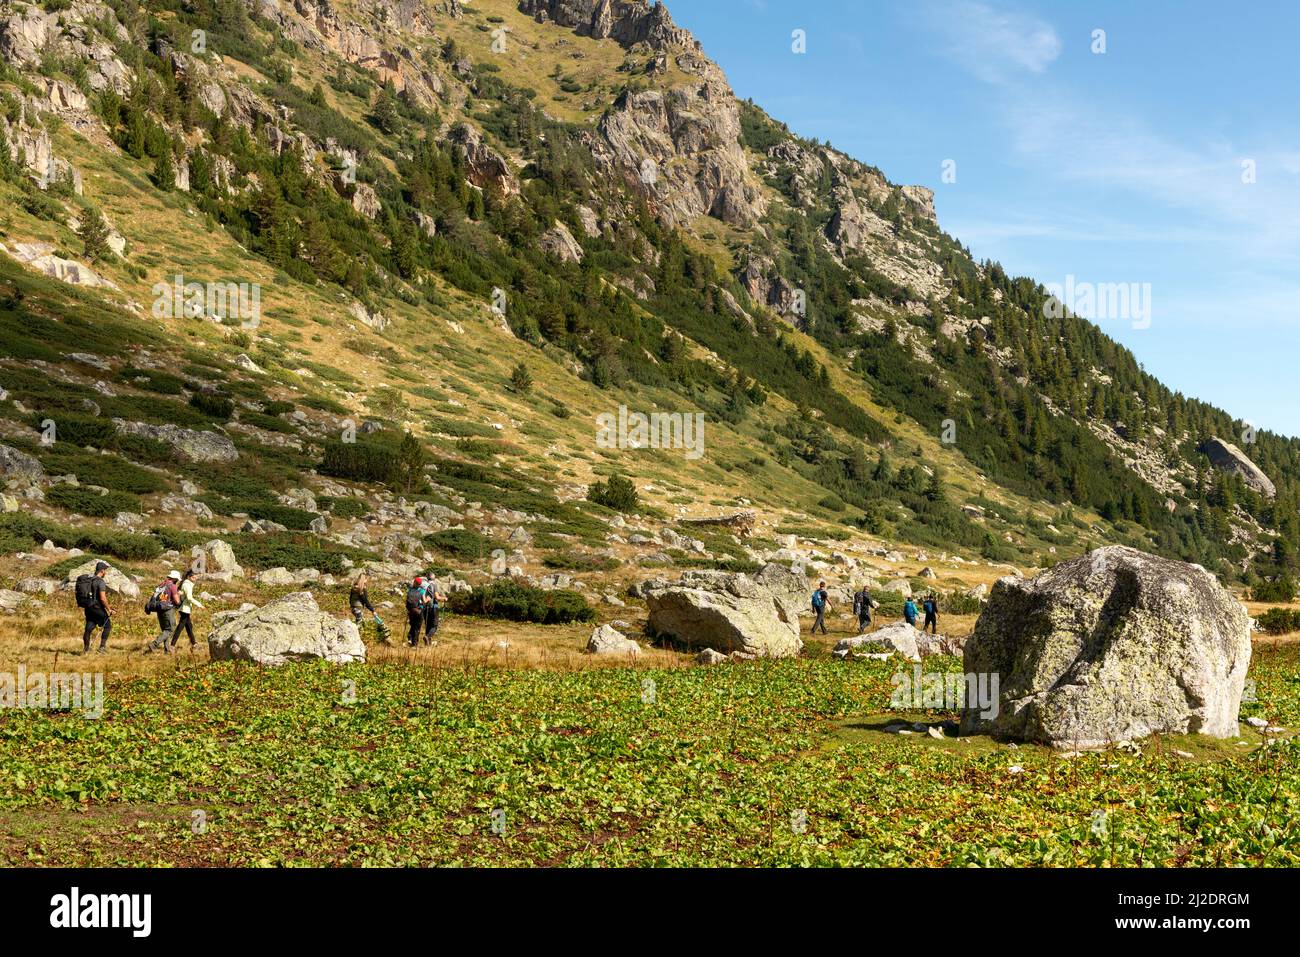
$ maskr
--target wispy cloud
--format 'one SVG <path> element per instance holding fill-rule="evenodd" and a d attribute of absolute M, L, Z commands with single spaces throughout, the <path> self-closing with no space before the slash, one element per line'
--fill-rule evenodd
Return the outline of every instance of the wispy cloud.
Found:
<path fill-rule="evenodd" d="M 939 39 L 944 53 L 976 77 L 991 83 L 999 83 L 1025 73 L 1041 75 L 1060 54 L 1062 45 L 1056 30 L 1047 22 L 1035 16 L 1006 10 L 995 10 L 977 0 L 942 0 L 923 7 L 923 16 L 928 27 Z"/>

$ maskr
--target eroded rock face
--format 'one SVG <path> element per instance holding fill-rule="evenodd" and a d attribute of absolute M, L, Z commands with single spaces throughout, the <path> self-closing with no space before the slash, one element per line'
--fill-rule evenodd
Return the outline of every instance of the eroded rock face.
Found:
<path fill-rule="evenodd" d="M 574 29 L 578 33 L 600 39 L 611 38 L 625 46 L 644 42 L 653 49 L 662 50 L 672 46 L 698 47 L 698 42 L 685 30 L 676 26 L 663 3 L 652 3 L 647 0 L 520 0 L 519 10 L 541 22 L 549 20 L 560 26 Z"/>
<path fill-rule="evenodd" d="M 793 657 L 802 649 L 796 606 L 744 574 L 700 571 L 684 573 L 679 583 L 652 581 L 640 588 L 649 608 L 649 631 L 660 636 L 673 638 L 693 649 L 713 648 L 726 653 L 738 652 L 759 657 Z"/>
<path fill-rule="evenodd" d="M 985 733 L 1067 749 L 1096 748 L 1157 733 L 1199 733 L 1220 738 L 1238 734 L 1238 710 L 1250 656 L 1249 619 L 1244 607 L 1204 568 L 1154 556 L 1124 546 L 1111 546 L 1059 565 L 1031 580 L 1010 577 L 999 579 L 964 651 L 965 672 L 999 676 L 1000 704 L 997 716 L 985 718 L 972 709 L 964 713 L 961 733 Z"/>
<path fill-rule="evenodd" d="M 260 608 L 241 614 L 237 613 L 218 623 L 207 639 L 212 660 L 245 660 L 272 667 L 295 661 L 321 659 L 337 663 L 365 662 L 366 651 L 356 625 L 350 620 L 337 619 L 320 611 L 310 591 L 289 594 Z"/>
<path fill-rule="evenodd" d="M 1223 471 L 1240 476 L 1245 484 L 1270 499 L 1276 497 L 1276 489 L 1274 483 L 1238 446 L 1212 435 L 1201 445 L 1201 450 L 1217 468 Z"/>

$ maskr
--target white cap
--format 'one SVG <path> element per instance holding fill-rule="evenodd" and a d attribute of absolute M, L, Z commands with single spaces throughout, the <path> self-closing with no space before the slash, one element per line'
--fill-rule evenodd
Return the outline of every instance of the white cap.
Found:
<path fill-rule="evenodd" d="M 179 581 L 182 577 L 179 571 L 173 570 L 169 573 L 168 577 Z"/>

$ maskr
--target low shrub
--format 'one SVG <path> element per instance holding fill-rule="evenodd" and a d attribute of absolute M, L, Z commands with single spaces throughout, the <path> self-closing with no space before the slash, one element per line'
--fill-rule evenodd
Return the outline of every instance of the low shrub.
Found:
<path fill-rule="evenodd" d="M 46 494 L 46 502 L 57 507 L 89 517 L 105 517 L 114 516 L 119 512 L 138 512 L 142 509 L 139 499 L 132 494 L 112 491 L 102 495 L 87 488 L 65 484 L 53 486 Z"/>
<path fill-rule="evenodd" d="M 562 590 L 548 591 L 508 580 L 501 580 L 468 592 L 456 593 L 450 596 L 449 607 L 453 612 L 484 617 L 542 624 L 561 624 L 573 622 L 588 622 L 595 619 L 595 611 L 582 595 L 572 591 Z"/>

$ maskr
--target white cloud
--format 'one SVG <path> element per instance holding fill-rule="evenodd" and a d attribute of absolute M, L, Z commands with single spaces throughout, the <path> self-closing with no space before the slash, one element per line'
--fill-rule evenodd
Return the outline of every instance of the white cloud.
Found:
<path fill-rule="evenodd" d="M 997 11 L 976 0 L 953 0 L 930 5 L 925 12 L 926 25 L 941 38 L 946 54 L 974 75 L 987 82 L 1000 83 L 1022 73 L 1042 74 L 1061 52 L 1061 41 L 1054 28 L 1039 18 L 1011 11 Z"/>

